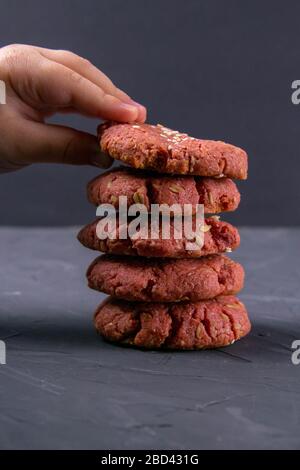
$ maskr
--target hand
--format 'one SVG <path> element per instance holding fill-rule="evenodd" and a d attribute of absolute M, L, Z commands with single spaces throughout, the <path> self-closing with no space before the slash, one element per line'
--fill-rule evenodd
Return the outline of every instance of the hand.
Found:
<path fill-rule="evenodd" d="M 14 170 L 33 163 L 50 163 L 89 164 L 104 167 L 110 166 L 111 160 L 108 156 L 101 153 L 95 136 L 66 127 L 44 123 L 45 119 L 56 113 L 79 113 L 86 116 L 124 122 L 144 122 L 146 118 L 146 108 L 135 102 L 125 93 L 116 87 L 107 76 L 88 61 L 68 51 L 47 49 L 24 45 L 12 45 L 0 49 L 0 78 L 6 85 L 6 104 L 0 105 L 0 172 Z"/>

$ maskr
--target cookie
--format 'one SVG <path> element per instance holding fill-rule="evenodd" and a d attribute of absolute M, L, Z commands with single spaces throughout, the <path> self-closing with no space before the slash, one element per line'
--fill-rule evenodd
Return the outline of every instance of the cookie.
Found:
<path fill-rule="evenodd" d="M 170 233 L 171 237 L 163 240 L 161 230 L 158 239 L 151 239 L 150 225 L 148 238 L 135 237 L 130 239 L 129 235 L 126 239 L 120 239 L 120 232 L 121 226 L 117 225 L 116 238 L 101 240 L 97 237 L 96 228 L 99 219 L 84 227 L 78 234 L 78 239 L 82 245 L 91 249 L 108 253 L 120 255 L 132 255 L 148 257 L 189 258 L 197 258 L 208 255 L 229 252 L 237 248 L 240 243 L 240 238 L 238 230 L 230 224 L 211 217 L 204 220 L 206 221 L 203 246 L 198 249 L 195 242 L 193 246 L 197 249 L 189 250 L 191 242 L 183 235 L 180 239 L 175 239 L 173 230 L 174 224 L 174 219 L 170 224 L 171 228 Z"/>
<path fill-rule="evenodd" d="M 132 167 L 139 169 L 147 169 L 162 173 L 197 175 L 211 177 L 220 177 L 224 176 L 239 179 L 246 179 L 248 165 L 246 152 L 238 147 L 219 141 L 203 140 L 190 137 L 186 134 L 171 130 L 161 125 L 104 123 L 98 127 L 99 142 L 103 152 L 107 153 L 113 158 L 122 161 Z"/>
<path fill-rule="evenodd" d="M 191 213 L 196 213 L 196 204 L 203 204 L 205 213 L 218 213 L 228 211 L 234 211 L 238 206 L 240 202 L 240 194 L 235 183 L 230 178 L 222 178 L 218 179 L 193 176 L 164 176 L 157 177 L 153 174 L 125 168 L 119 168 L 105 173 L 93 179 L 87 186 L 87 193 L 88 199 L 93 205 L 108 204 L 112 204 L 115 208 L 119 209 L 119 196 L 126 196 L 128 206 L 137 203 L 144 204 L 149 211 L 151 204 L 169 204 L 167 205 L 179 204 L 181 208 L 186 204 L 190 204 L 192 209 Z"/>
<path fill-rule="evenodd" d="M 95 260 L 87 270 L 88 287 L 98 290 L 115 297 L 131 301 L 158 302 L 176 302 L 184 300 L 195 301 L 211 299 L 217 296 L 235 294 L 242 289 L 244 281 L 244 271 L 241 265 L 222 255 L 214 255 L 197 259 L 150 259 L 139 257 L 104 255 Z"/>
<path fill-rule="evenodd" d="M 245 306 L 235 296 L 223 296 L 212 300 L 193 302 L 167 303 L 147 303 L 131 302 L 110 298 L 98 307 L 94 319 L 95 327 L 104 338 L 110 341 L 134 346 L 142 348 L 153 349 L 163 348 L 177 350 L 186 350 L 216 348 L 227 346 L 249 333 L 251 326 Z"/>

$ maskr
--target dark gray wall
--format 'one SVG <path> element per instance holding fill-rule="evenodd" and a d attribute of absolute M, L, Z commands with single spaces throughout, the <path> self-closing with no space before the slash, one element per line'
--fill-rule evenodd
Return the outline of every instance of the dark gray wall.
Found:
<path fill-rule="evenodd" d="M 131 95 L 149 107 L 149 121 L 159 122 L 199 137 L 223 139 L 246 148 L 249 154 L 250 166 L 249 181 L 240 184 L 243 198 L 240 210 L 229 219 L 240 224 L 271 225 L 299 225 L 300 107 L 291 104 L 291 81 L 300 78 L 300 2 L 290 1 L 178 0 L 83 0 L 26 0 L 0 1 L 0 32 L 2 46 L 13 42 L 37 44 L 52 48 L 66 48 L 90 59 Z M 50 225 L 55 224 L 81 224 L 90 220 L 95 211 L 85 201 L 85 183 L 98 171 L 90 168 L 65 168 L 55 165 L 32 167 L 17 173 L 0 176 L 0 224 Z M 68 122 L 86 130 L 94 131 L 97 122 L 72 117 Z"/>

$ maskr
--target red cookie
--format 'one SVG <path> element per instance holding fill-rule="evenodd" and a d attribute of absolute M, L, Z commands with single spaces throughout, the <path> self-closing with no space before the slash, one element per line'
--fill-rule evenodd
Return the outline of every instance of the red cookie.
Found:
<path fill-rule="evenodd" d="M 240 237 L 237 229 L 230 224 L 211 217 L 205 219 L 204 245 L 198 249 L 189 249 L 191 243 L 184 235 L 179 239 L 174 239 L 174 220 L 171 221 L 170 239 L 163 239 L 160 231 L 158 239 L 151 239 L 150 226 L 149 229 L 149 235 L 147 239 L 143 238 L 131 238 L 121 239 L 119 235 L 120 227 L 117 226 L 116 235 L 116 239 L 109 239 L 101 240 L 97 237 L 96 228 L 99 219 L 84 227 L 78 234 L 78 240 L 86 247 L 95 250 L 118 255 L 134 255 L 147 257 L 190 258 L 197 258 L 207 255 L 229 252 L 237 248 L 240 243 Z"/>
<path fill-rule="evenodd" d="M 244 281 L 244 271 L 241 265 L 222 255 L 215 255 L 194 259 L 153 259 L 138 257 L 105 255 L 96 259 L 90 266 L 87 272 L 87 276 L 89 287 L 98 290 L 115 297 L 131 301 L 160 302 L 176 302 L 184 300 L 195 301 L 209 299 L 222 295 L 236 294 L 242 289 Z"/>
<path fill-rule="evenodd" d="M 218 179 L 189 176 L 168 176 L 164 175 L 159 177 L 149 173 L 121 167 L 117 169 L 107 172 L 95 178 L 88 184 L 87 189 L 88 200 L 93 204 L 98 205 L 108 203 L 117 208 L 119 207 L 119 196 L 126 196 L 128 205 L 129 206 L 136 203 L 142 203 L 150 210 L 150 204 L 178 204 L 182 207 L 185 204 L 191 204 L 194 214 L 196 210 L 195 204 L 204 204 L 205 213 L 217 213 L 225 211 L 234 211 L 238 206 L 240 202 L 240 194 L 235 183 L 230 178 L 222 178 Z"/>
<path fill-rule="evenodd" d="M 149 349 L 165 348 L 179 350 L 186 350 L 216 348 L 227 346 L 249 333 L 251 326 L 245 306 L 235 296 L 223 296 L 212 300 L 193 302 L 167 303 L 149 303 L 129 302 L 110 298 L 98 307 L 94 320 L 96 328 L 106 340 Z"/>
<path fill-rule="evenodd" d="M 167 128 L 161 125 L 105 123 L 99 126 L 98 131 L 99 140 L 102 151 L 108 154 L 112 157 L 138 169 L 148 169 L 163 173 L 194 175 L 213 177 L 227 177 L 239 179 L 246 179 L 248 165 L 246 152 L 238 147 L 220 141 L 204 140 L 197 139 L 176 131 Z"/>

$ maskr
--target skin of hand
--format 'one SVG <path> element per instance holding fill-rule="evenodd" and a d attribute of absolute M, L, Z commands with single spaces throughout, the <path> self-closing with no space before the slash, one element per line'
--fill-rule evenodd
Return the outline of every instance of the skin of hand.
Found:
<path fill-rule="evenodd" d="M 10 45 L 0 49 L 0 80 L 5 83 L 6 93 L 6 104 L 0 104 L 0 172 L 12 171 L 34 163 L 58 163 L 82 165 L 87 164 L 105 168 L 109 167 L 112 161 L 108 156 L 101 153 L 96 136 L 67 127 L 46 123 L 46 119 L 57 113 L 78 113 L 90 117 L 123 122 L 144 122 L 146 118 L 146 108 L 134 101 L 125 93 L 116 87 L 106 75 L 88 61 L 71 52 L 63 50 L 53 50 L 27 45 Z"/>

